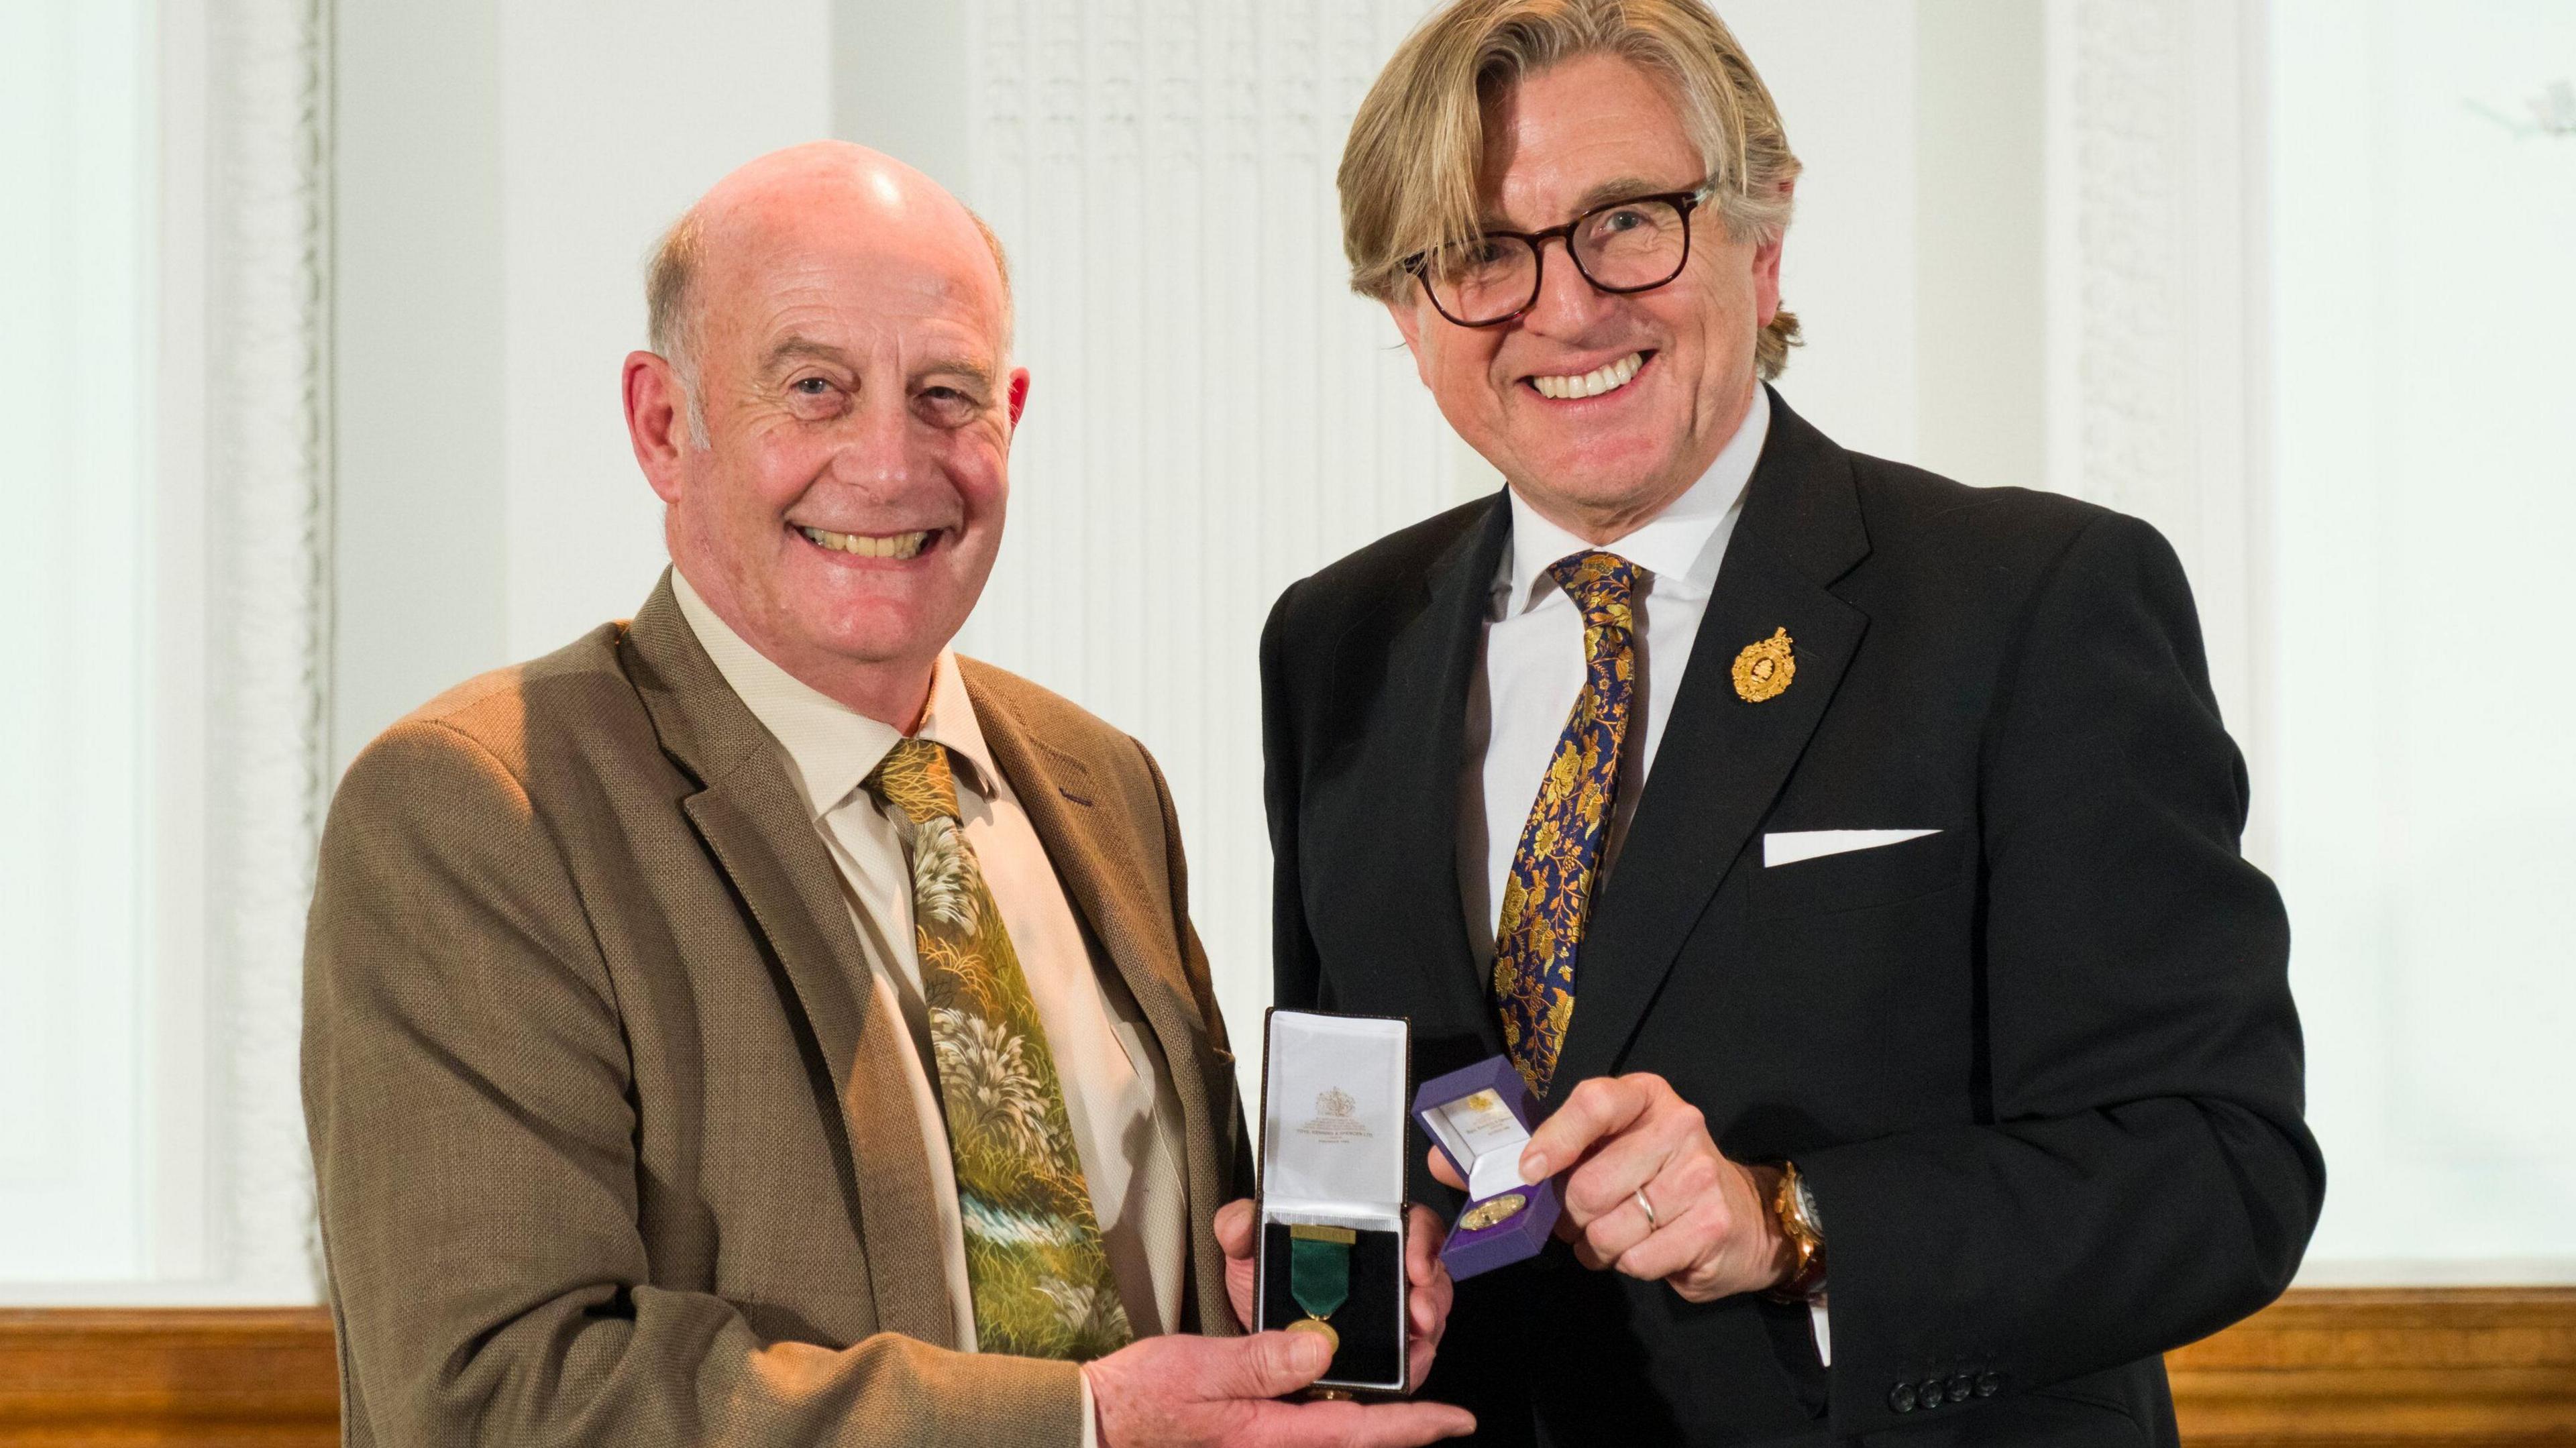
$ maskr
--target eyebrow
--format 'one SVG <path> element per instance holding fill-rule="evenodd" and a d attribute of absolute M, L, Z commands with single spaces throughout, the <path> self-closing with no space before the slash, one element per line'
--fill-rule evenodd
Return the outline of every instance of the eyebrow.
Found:
<path fill-rule="evenodd" d="M 799 336 L 792 335 L 774 344 L 763 357 L 763 371 L 773 371 L 788 361 L 811 360 L 847 365 L 848 355 L 840 348 Z"/>
<path fill-rule="evenodd" d="M 1694 190 L 1698 183 L 1675 187 L 1637 177 L 1630 176 L 1611 179 L 1594 185 L 1577 199 L 1565 222 L 1599 207 L 1638 198 Z M 1479 223 L 1486 230 L 1507 232 L 1519 230 L 1500 219 L 1489 217 Z"/>
<path fill-rule="evenodd" d="M 763 357 L 763 372 L 773 372 L 788 363 L 803 360 L 818 361 L 844 367 L 852 367 L 850 356 L 843 348 L 797 335 L 791 335 L 774 344 Z M 927 365 L 910 369 L 915 377 L 949 375 L 966 378 L 985 390 L 993 389 L 997 373 L 991 365 L 972 358 L 949 356 L 938 358 Z"/>

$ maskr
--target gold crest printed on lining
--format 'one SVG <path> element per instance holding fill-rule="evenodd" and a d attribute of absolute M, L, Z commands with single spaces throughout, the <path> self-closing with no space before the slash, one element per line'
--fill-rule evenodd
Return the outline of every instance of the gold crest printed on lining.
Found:
<path fill-rule="evenodd" d="M 1769 638 L 1749 645 L 1739 652 L 1732 666 L 1732 681 L 1738 696 L 1747 703 L 1759 703 L 1776 697 L 1789 687 L 1795 676 L 1794 640 L 1782 626 Z"/>

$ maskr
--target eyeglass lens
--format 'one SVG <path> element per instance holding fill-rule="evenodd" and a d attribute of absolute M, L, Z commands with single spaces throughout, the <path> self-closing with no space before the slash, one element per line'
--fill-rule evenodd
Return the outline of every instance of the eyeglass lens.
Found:
<path fill-rule="evenodd" d="M 1567 242 L 1579 271 L 1598 288 L 1622 292 L 1649 289 L 1673 280 L 1687 256 L 1686 216 L 1674 203 L 1660 199 L 1622 203 L 1579 217 Z M 1541 277 L 1541 254 L 1531 242 L 1518 236 L 1494 236 L 1445 246 L 1434 252 L 1424 273 L 1435 303 L 1451 320 L 1467 326 L 1500 321 L 1534 303 Z"/>

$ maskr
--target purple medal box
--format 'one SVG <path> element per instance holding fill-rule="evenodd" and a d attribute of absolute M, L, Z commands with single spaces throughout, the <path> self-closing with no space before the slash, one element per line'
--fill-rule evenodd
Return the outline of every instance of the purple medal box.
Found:
<path fill-rule="evenodd" d="M 1462 1280 L 1537 1255 L 1549 1241 L 1562 1209 L 1558 1179 L 1522 1184 L 1518 1159 L 1540 1114 L 1535 1097 L 1508 1058 L 1497 1056 L 1422 1084 L 1413 1101 L 1414 1117 L 1462 1180 L 1469 1182 L 1468 1199 L 1441 1252 L 1453 1278 Z M 1508 1206 L 1512 1196 L 1522 1199 L 1516 1210 Z M 1480 1217 L 1499 1218 L 1473 1226 Z"/>

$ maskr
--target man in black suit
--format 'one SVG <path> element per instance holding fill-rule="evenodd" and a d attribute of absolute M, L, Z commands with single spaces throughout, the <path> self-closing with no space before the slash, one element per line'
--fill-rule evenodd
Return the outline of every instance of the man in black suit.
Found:
<path fill-rule="evenodd" d="M 1902 1443 L 2173 1444 L 2176 1430 L 2159 1354 L 2253 1312 L 2289 1282 L 2320 1208 L 2324 1167 L 2302 1120 L 2302 1047 L 2285 977 L 2288 928 L 2272 884 L 2239 857 L 2246 775 L 2216 712 L 2188 588 L 2171 549 L 2141 522 L 2057 496 L 1971 488 L 1836 447 L 1770 391 L 1797 326 L 1779 307 L 1778 261 L 1797 169 L 1771 100 L 1732 37 L 1696 0 L 1457 0 L 1408 39 L 1360 110 L 1340 175 L 1354 287 L 1386 302 L 1450 424 L 1505 474 L 1507 491 L 1403 530 L 1291 587 L 1262 641 L 1279 1005 L 1410 1016 L 1421 1076 L 1506 1053 L 1553 1110 L 1521 1161 L 1528 1180 L 1565 1171 L 1564 1243 L 1462 1286 L 1430 1391 L 1475 1408 L 1487 1442 L 1809 1444 L 1884 1431 Z"/>

